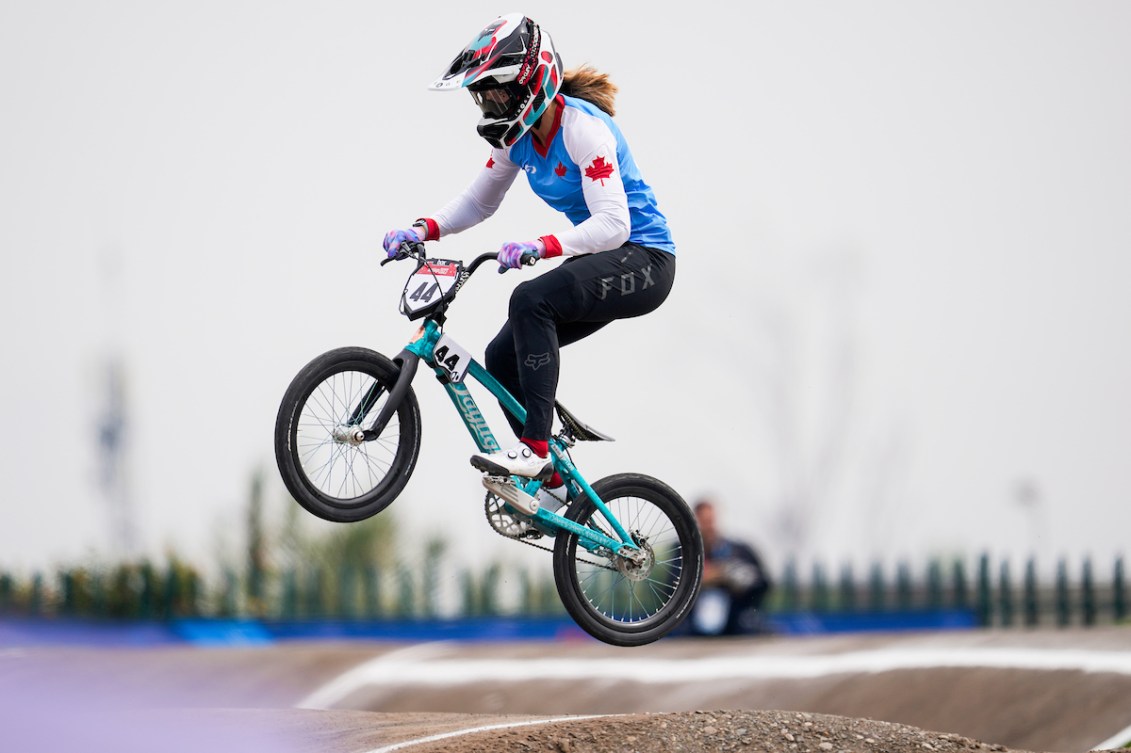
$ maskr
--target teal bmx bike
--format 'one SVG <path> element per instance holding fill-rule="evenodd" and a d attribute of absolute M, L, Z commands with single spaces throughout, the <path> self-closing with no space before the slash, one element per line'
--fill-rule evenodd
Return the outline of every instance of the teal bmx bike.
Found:
<path fill-rule="evenodd" d="M 494 253 L 482 254 L 466 265 L 460 260 L 426 258 L 424 244 L 409 244 L 392 261 L 415 261 L 400 300 L 400 312 L 420 325 L 410 342 L 393 358 L 363 347 L 339 347 L 315 358 L 295 375 L 280 404 L 274 437 L 277 465 L 287 489 L 301 506 L 318 518 L 345 523 L 360 521 L 381 512 L 395 500 L 412 477 L 421 444 L 422 418 L 412 384 L 421 361 L 430 369 L 449 396 L 480 452 L 497 452 L 500 446 L 467 386 L 472 381 L 482 386 L 521 424 L 526 409 L 446 331 L 448 312 L 458 292 L 483 264 L 497 259 Z M 559 430 L 549 440 L 551 461 L 565 484 L 565 504 L 554 511 L 537 503 L 543 480 L 483 474 L 485 514 L 491 528 L 504 537 L 552 552 L 555 586 L 565 609 L 581 628 L 601 641 L 618 646 L 639 646 L 664 637 L 686 617 L 699 591 L 702 571 L 702 543 L 693 513 L 679 494 L 662 481 L 643 474 L 619 473 L 589 483 L 574 463 L 570 452 L 577 443 L 611 440 L 556 403 Z"/>

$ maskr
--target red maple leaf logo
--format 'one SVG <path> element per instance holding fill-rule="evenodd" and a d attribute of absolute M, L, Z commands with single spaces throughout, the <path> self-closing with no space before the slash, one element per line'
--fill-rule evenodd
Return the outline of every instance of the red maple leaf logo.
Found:
<path fill-rule="evenodd" d="M 486 164 L 486 168 L 490 169 L 494 166 L 494 162 L 493 157 L 489 157 L 489 158 Z"/>
<path fill-rule="evenodd" d="M 613 168 L 611 164 L 606 163 L 603 157 L 597 157 L 585 171 L 586 176 L 595 181 L 600 180 L 603 187 L 605 178 L 609 178 L 613 172 Z"/>
<path fill-rule="evenodd" d="M 559 177 L 564 177 L 566 173 L 566 167 L 560 161 L 555 169 L 555 174 Z"/>

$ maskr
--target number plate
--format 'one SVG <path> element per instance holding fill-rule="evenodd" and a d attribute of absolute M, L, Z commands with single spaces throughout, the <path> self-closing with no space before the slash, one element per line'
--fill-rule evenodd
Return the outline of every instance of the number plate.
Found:
<path fill-rule="evenodd" d="M 446 334 L 442 334 L 438 341 L 433 356 L 437 367 L 445 370 L 450 381 L 457 383 L 462 382 L 470 365 L 471 357 L 469 353 Z"/>
<path fill-rule="evenodd" d="M 410 276 L 404 290 L 402 301 L 407 314 L 411 314 L 431 307 L 443 298 L 454 286 L 458 279 L 459 263 L 455 261 L 441 260 L 430 260 L 425 263 Z"/>

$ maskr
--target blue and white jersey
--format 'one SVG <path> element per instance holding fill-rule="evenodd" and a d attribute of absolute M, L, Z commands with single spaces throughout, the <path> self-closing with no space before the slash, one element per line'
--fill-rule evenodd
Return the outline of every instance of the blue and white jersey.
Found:
<path fill-rule="evenodd" d="M 643 179 L 623 135 L 611 117 L 590 102 L 560 95 L 547 145 L 537 142 L 530 130 L 508 149 L 493 149 L 483 171 L 465 192 L 432 216 L 441 236 L 468 228 L 493 214 L 520 170 L 526 172 L 530 186 L 548 205 L 565 214 L 574 226 L 571 230 L 542 236 L 548 256 L 587 254 L 616 248 L 628 242 L 676 253 L 665 216 L 660 212 L 653 191 Z"/>

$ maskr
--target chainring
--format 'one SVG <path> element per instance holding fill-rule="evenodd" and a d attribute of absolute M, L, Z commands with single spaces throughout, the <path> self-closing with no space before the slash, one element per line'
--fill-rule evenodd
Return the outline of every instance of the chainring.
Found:
<path fill-rule="evenodd" d="M 506 538 L 552 553 L 554 548 L 535 542 L 543 537 L 542 533 L 520 515 L 510 512 L 505 502 L 493 493 L 487 492 L 485 499 L 484 508 L 486 517 L 493 530 Z M 611 571 L 618 571 L 619 567 L 612 564 L 607 560 L 603 562 L 596 562 L 579 556 L 577 561 Z"/>
<path fill-rule="evenodd" d="M 543 534 L 521 516 L 514 514 L 502 499 L 489 491 L 485 498 L 484 509 L 488 522 L 495 531 L 506 538 L 514 539 L 530 543 L 529 540 L 542 538 Z"/>

